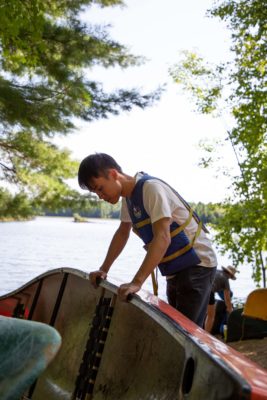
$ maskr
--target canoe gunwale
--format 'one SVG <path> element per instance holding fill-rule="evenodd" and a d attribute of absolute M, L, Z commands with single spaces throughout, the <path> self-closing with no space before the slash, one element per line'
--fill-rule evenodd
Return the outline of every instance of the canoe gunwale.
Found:
<path fill-rule="evenodd" d="M 69 274 L 78 276 L 84 279 L 90 280 L 89 279 L 89 274 L 84 271 L 78 269 L 66 267 L 62 268 L 58 268 L 50 270 L 47 271 L 42 274 L 41 274 L 27 282 L 18 288 L 5 294 L 0 296 L 0 300 L 13 296 L 22 291 L 22 290 L 48 276 L 55 275 L 61 273 L 67 273 Z"/>

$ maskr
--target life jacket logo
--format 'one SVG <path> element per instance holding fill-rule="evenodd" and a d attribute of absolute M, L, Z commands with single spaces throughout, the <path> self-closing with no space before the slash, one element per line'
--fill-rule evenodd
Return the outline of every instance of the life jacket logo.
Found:
<path fill-rule="evenodd" d="M 141 209 L 137 206 L 133 206 L 133 213 L 136 218 L 141 218 Z"/>

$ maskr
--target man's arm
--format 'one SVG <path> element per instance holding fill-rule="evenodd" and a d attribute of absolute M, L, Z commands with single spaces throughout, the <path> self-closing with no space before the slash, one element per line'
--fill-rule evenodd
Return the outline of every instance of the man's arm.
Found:
<path fill-rule="evenodd" d="M 152 224 L 153 234 L 153 238 L 151 242 L 148 247 L 148 250 L 144 259 L 138 271 L 131 282 L 121 285 L 118 291 L 118 295 L 122 300 L 126 300 L 128 295 L 132 293 L 135 293 L 140 290 L 144 282 L 147 278 L 157 266 L 160 262 L 164 255 L 171 241 L 170 232 L 170 228 L 171 218 L 163 218 Z"/>
<path fill-rule="evenodd" d="M 226 289 L 224 291 L 224 300 L 226 305 L 226 309 L 228 313 L 230 313 L 234 310 L 233 309 L 231 301 L 230 290 Z"/>
<path fill-rule="evenodd" d="M 109 247 L 104 261 L 99 270 L 91 272 L 89 275 L 90 281 L 94 287 L 97 287 L 96 279 L 100 277 L 100 278 L 105 279 L 110 268 L 113 263 L 122 251 L 126 244 L 128 240 L 132 224 L 129 222 L 121 222 L 112 239 Z"/>

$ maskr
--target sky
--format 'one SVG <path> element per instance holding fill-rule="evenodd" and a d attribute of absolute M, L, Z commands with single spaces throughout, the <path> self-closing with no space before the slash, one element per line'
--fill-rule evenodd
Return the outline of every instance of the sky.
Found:
<path fill-rule="evenodd" d="M 208 61 L 216 64 L 230 58 L 230 32 L 220 20 L 205 16 L 206 12 L 213 4 L 213 0 L 125 0 L 126 7 L 108 7 L 104 9 L 94 6 L 84 15 L 84 19 L 97 24 L 110 24 L 109 32 L 111 37 L 127 47 L 132 54 L 144 56 L 147 60 L 144 65 L 123 70 L 116 68 L 106 69 L 98 67 L 88 73 L 90 78 L 104 83 L 104 89 L 128 88 L 137 87 L 144 93 L 154 90 L 162 84 L 166 84 L 166 89 L 158 103 L 144 110 L 136 109 L 107 119 L 88 123 L 82 122 L 74 133 L 60 141 L 60 145 L 70 149 L 74 158 L 80 161 L 89 154 L 97 152 L 105 152 L 114 157 L 125 173 L 132 175 L 141 170 L 165 180 L 175 188 L 189 202 L 201 201 L 205 203 L 222 201 L 229 193 L 229 180 L 225 177 L 217 175 L 215 169 L 204 170 L 198 166 L 202 153 L 198 145 L 200 141 L 226 138 L 226 124 L 220 119 L 196 114 L 189 99 L 170 78 L 168 71 L 178 60 L 180 51 L 185 50 L 196 51 Z M 219 149 L 223 165 L 235 169 L 234 155 L 228 143 L 224 142 L 227 147 Z M 75 179 L 73 186 L 78 190 L 78 185 Z"/>

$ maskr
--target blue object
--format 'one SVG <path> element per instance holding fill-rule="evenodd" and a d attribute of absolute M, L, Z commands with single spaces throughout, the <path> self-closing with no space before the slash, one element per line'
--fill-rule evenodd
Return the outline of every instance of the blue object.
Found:
<path fill-rule="evenodd" d="M 221 300 L 222 299 L 224 302 L 224 290 L 219 291 L 217 292 Z M 230 296 L 232 299 L 233 293 L 230 289 Z"/>
<path fill-rule="evenodd" d="M 43 371 L 56 354 L 61 344 L 61 338 L 58 332 L 50 326 L 42 323 L 19 319 L 0 316 L 0 388 L 1 400 L 17 400 L 31 385 Z"/>

